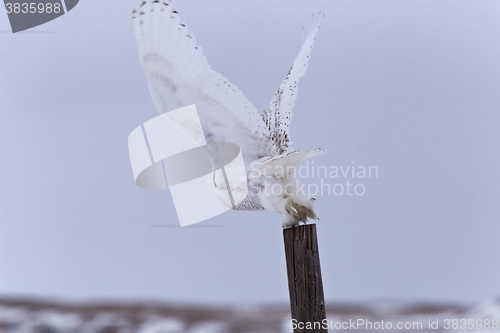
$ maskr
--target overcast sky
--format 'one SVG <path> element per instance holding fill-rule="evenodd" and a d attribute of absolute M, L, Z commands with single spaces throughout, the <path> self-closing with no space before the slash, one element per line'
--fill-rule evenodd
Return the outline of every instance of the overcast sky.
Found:
<path fill-rule="evenodd" d="M 295 149 L 327 148 L 329 153 L 314 160 L 314 166 L 378 166 L 378 179 L 328 178 L 323 182 L 363 184 L 366 192 L 361 196 L 316 195 L 319 220 L 317 224 L 325 298 L 330 301 L 363 300 L 392 297 L 425 300 L 479 301 L 500 295 L 500 188 L 499 158 L 500 94 L 500 1 L 346 1 L 276 1 L 177 0 L 178 12 L 205 51 L 210 64 L 240 88 L 259 110 L 264 110 L 296 56 L 313 13 L 320 10 L 326 14 L 313 51 L 307 73 L 301 81 L 290 133 Z M 134 184 L 126 139 L 133 129 L 158 114 L 150 97 L 135 46 L 130 15 L 140 0 L 81 1 L 69 14 L 23 33 L 11 34 L 5 9 L 0 14 L 0 295 L 48 296 L 66 299 L 154 299 L 171 302 L 288 302 L 288 292 L 280 216 L 269 212 L 228 212 L 200 224 L 219 227 L 193 228 L 153 227 L 178 224 L 169 190 L 144 190 Z M 319 177 L 303 182 L 321 184 Z"/>

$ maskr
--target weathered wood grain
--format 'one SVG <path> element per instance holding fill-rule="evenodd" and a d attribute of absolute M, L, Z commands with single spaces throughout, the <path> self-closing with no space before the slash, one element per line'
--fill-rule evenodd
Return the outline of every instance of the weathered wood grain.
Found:
<path fill-rule="evenodd" d="M 284 229 L 283 231 L 290 299 L 292 319 L 296 319 L 297 323 L 320 323 L 326 318 L 324 297 L 318 248 L 316 228 L 316 224 L 310 224 Z M 328 330 L 320 327 L 324 325 L 316 324 L 316 328 L 308 329 L 295 329 L 294 332 L 305 332 L 309 333 L 324 332 Z"/>

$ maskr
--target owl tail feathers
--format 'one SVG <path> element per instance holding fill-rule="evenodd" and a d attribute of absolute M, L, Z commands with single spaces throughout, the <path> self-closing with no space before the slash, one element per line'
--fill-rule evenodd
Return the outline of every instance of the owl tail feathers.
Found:
<path fill-rule="evenodd" d="M 304 160 L 322 155 L 328 152 L 326 149 L 321 148 L 317 148 L 317 149 L 306 151 L 297 150 L 286 154 L 283 154 L 272 157 L 267 157 L 261 160 L 258 166 L 259 168 L 274 167 L 280 167 L 288 170 L 289 167 L 297 168 Z M 266 174 L 270 174 L 267 171 Z"/>
<path fill-rule="evenodd" d="M 321 148 L 317 148 L 317 149 L 307 151 L 306 154 L 305 159 L 307 159 L 319 156 L 324 154 L 328 152 L 326 149 Z"/>
<path fill-rule="evenodd" d="M 294 197 L 289 197 L 283 200 L 282 215 L 283 213 L 282 227 L 285 228 L 297 226 L 302 222 L 306 223 L 308 218 L 315 220 L 319 220 L 319 219 L 313 209 L 316 200 L 313 198 L 306 200 L 298 196 L 292 196 Z"/>

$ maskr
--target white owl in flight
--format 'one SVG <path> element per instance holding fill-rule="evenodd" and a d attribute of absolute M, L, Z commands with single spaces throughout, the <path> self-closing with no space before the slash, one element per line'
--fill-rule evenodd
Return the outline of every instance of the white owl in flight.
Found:
<path fill-rule="evenodd" d="M 248 193 L 244 199 L 237 205 L 225 202 L 232 209 L 252 211 L 265 209 L 283 215 L 282 224 L 284 228 L 298 225 L 309 218 L 319 220 L 313 209 L 315 198 L 304 199 L 299 182 L 294 178 L 294 171 L 304 160 L 325 153 L 321 148 L 308 151 L 288 151 L 290 123 L 298 89 L 298 81 L 305 73 L 313 44 L 320 25 L 322 14 L 316 17 L 295 61 L 269 104 L 261 115 L 258 111 L 239 89 L 220 74 L 211 69 L 201 48 L 180 18 L 171 1 L 165 0 L 141 1 L 140 7 L 132 12 L 134 32 L 141 63 L 147 79 L 151 95 L 159 112 L 164 113 L 195 103 L 207 143 L 214 142 L 229 142 L 237 144 L 241 150 L 247 174 L 246 179 L 240 179 Z M 214 178 L 211 182 L 214 191 L 228 191 L 223 180 Z M 232 196 L 237 196 L 238 186 L 231 183 Z M 184 128 L 185 132 L 189 135 L 189 128 Z"/>

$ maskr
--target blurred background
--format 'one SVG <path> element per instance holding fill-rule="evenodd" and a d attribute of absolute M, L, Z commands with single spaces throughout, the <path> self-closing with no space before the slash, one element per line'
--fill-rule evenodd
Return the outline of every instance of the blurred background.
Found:
<path fill-rule="evenodd" d="M 329 153 L 314 160 L 314 165 L 332 167 L 377 166 L 378 178 L 345 177 L 322 179 L 330 184 L 363 184 L 364 195 L 315 195 L 319 220 L 317 227 L 325 298 L 333 311 L 377 311 L 394 314 L 403 309 L 420 309 L 419 304 L 441 304 L 431 313 L 492 313 L 497 317 L 500 269 L 499 178 L 500 72 L 500 1 L 319 1 L 271 1 L 187 0 L 174 2 L 177 10 L 204 50 L 211 66 L 230 80 L 262 111 L 268 104 L 300 49 L 314 12 L 326 13 L 314 47 L 306 75 L 302 78 L 291 127 L 292 149 L 328 148 Z M 143 190 L 134 184 L 126 139 L 133 129 L 158 114 L 150 97 L 135 46 L 130 15 L 140 0 L 84 1 L 58 19 L 26 31 L 12 35 L 6 12 L 0 9 L 0 300 L 0 329 L 22 329 L 1 318 L 39 318 L 32 314 L 48 308 L 60 313 L 82 304 L 135 304 L 180 307 L 186 311 L 221 309 L 237 314 L 281 313 L 271 318 L 288 318 L 288 292 L 280 216 L 267 212 L 229 212 L 189 228 L 180 228 L 169 191 Z M 307 184 L 322 184 L 318 177 L 302 181 Z M 175 326 L 171 332 L 188 330 L 185 326 Z M 230 329 L 226 325 L 214 329 L 215 333 Z M 274 324 L 272 332 L 281 331 L 281 324 Z"/>

